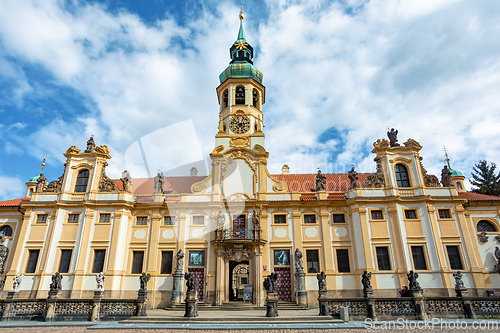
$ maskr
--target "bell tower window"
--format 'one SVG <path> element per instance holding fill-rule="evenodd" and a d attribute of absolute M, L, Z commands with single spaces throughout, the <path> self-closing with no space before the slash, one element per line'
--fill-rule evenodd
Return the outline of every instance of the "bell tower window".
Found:
<path fill-rule="evenodd" d="M 223 94 L 223 106 L 225 109 L 228 105 L 228 90 L 225 90 Z"/>
<path fill-rule="evenodd" d="M 78 174 L 76 181 L 75 192 L 86 192 L 87 190 L 88 181 L 89 177 L 89 170 L 84 169 L 86 170 L 81 170 Z"/>
<path fill-rule="evenodd" d="M 254 89 L 252 93 L 252 102 L 254 107 L 257 108 L 258 108 L 259 95 L 257 91 L 257 90 Z"/>
<path fill-rule="evenodd" d="M 395 167 L 395 171 L 397 183 L 398 188 L 399 187 L 410 187 L 410 185 L 407 168 L 404 165 L 400 164 L 396 164 Z"/>
<path fill-rule="evenodd" d="M 245 103 L 245 90 L 243 86 L 238 86 L 236 89 L 235 104 L 238 105 L 244 105 Z"/>

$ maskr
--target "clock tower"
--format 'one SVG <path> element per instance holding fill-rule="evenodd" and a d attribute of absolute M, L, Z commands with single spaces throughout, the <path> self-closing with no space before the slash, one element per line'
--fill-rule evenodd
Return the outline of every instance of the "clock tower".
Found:
<path fill-rule="evenodd" d="M 262 83 L 264 75 L 253 65 L 254 49 L 246 39 L 243 27 L 243 13 L 239 12 L 240 25 L 237 40 L 230 46 L 230 54 L 231 60 L 228 67 L 219 75 L 220 84 L 216 90 L 220 106 L 218 131 L 215 137 L 215 148 L 210 155 L 212 162 L 212 172 L 206 180 L 195 184 L 191 187 L 192 193 L 212 194 L 212 200 L 232 200 L 265 199 L 268 192 L 280 192 L 286 190 L 286 183 L 273 179 L 267 170 L 267 159 L 269 155 L 265 149 L 262 106 L 265 102 L 265 88 Z"/>

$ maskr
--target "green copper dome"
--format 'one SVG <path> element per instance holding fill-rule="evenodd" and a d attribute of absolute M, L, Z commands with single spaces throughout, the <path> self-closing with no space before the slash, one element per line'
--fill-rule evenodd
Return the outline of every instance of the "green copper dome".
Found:
<path fill-rule="evenodd" d="M 231 59 L 230 64 L 220 75 L 219 78 L 221 84 L 230 78 L 251 78 L 262 84 L 263 78 L 262 73 L 253 66 L 253 61 L 252 61 L 254 53 L 253 48 L 246 40 L 246 39 L 243 27 L 243 13 L 240 13 L 240 25 L 237 39 L 230 49 L 230 55 Z"/>
<path fill-rule="evenodd" d="M 464 177 L 462 173 L 460 171 L 452 169 L 449 162 L 449 159 L 447 159 L 448 169 L 449 169 L 451 173 L 451 177 L 457 177 L 455 176 Z"/>
<path fill-rule="evenodd" d="M 41 175 L 36 175 L 38 176 L 31 177 L 28 181 L 28 183 L 37 183 L 38 179 L 40 176 Z"/>

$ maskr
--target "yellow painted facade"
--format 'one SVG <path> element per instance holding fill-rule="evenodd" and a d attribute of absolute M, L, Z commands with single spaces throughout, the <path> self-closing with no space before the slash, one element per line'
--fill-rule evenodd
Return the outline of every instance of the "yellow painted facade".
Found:
<path fill-rule="evenodd" d="M 273 175 L 267 171 L 268 153 L 265 148 L 264 118 L 265 88 L 256 73 L 246 77 L 226 77 L 217 89 L 220 106 L 218 131 L 215 135 L 215 147 L 211 154 L 211 173 L 205 177 L 167 177 L 161 192 L 155 191 L 153 178 L 149 180 L 149 187 L 127 189 L 119 180 L 114 182 L 118 187 L 106 187 L 105 167 L 112 157 L 106 146 L 92 147 L 83 153 L 74 145 L 65 152 L 66 163 L 59 190 L 48 192 L 47 187 L 31 192 L 37 185 L 29 182 L 25 199 L 0 202 L 0 228 L 8 225 L 13 229 L 5 244 L 9 250 L 2 279 L 4 298 L 16 274 L 24 275 L 20 290 L 22 297 L 47 298 L 51 275 L 62 269 L 63 297 L 92 297 L 95 286 L 95 274 L 102 270 L 105 275 L 105 298 L 136 298 L 139 287 L 139 276 L 142 271 L 151 274 L 148 297 L 152 307 L 165 307 L 172 303 L 173 275 L 176 264 L 175 254 L 181 249 L 186 255 L 183 271 L 196 273 L 201 282 L 198 298 L 210 304 L 219 304 L 241 298 L 241 287 L 252 286 L 252 303 L 264 305 L 263 279 L 272 271 L 280 274 L 279 297 L 283 300 L 297 301 L 294 251 L 298 248 L 303 254 L 308 304 L 317 302 L 317 272 L 325 271 L 327 288 L 330 296 L 361 296 L 361 275 L 365 269 L 372 273 L 372 284 L 376 296 L 396 296 L 398 290 L 408 283 L 406 274 L 413 268 L 420 274 L 419 280 L 427 295 L 454 295 L 454 281 L 451 275 L 459 269 L 464 273 L 464 283 L 472 295 L 483 295 L 487 289 L 500 291 L 500 276 L 495 270 L 494 248 L 500 243 L 500 199 L 464 191 L 463 176 L 452 176 L 453 186 L 443 187 L 431 181 L 421 163 L 419 142 L 409 139 L 402 145 L 391 147 L 387 140 L 380 139 L 373 143 L 378 172 L 373 175 L 359 174 L 359 188 L 352 188 L 347 174 L 326 174 L 326 189 L 315 191 L 315 175 L 293 175 L 283 168 L 283 174 Z M 398 170 L 406 170 L 407 184 L 398 183 Z M 226 71 L 242 67 L 236 52 L 235 60 Z M 260 230 L 255 224 L 254 215 L 260 213 Z M 224 215 L 224 225 L 218 225 L 218 214 Z M 87 179 L 86 187 L 81 191 L 81 179 Z M 481 235 L 485 222 L 488 230 Z"/>

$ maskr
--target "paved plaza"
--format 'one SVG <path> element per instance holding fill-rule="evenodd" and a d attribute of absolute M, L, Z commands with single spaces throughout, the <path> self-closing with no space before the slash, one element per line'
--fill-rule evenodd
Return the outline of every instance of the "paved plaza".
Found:
<path fill-rule="evenodd" d="M 50 323 L 31 321 L 20 321 L 0 322 L 0 332 L 48 332 L 53 333 L 108 332 L 221 332 L 267 332 L 271 333 L 284 332 L 293 333 L 297 332 L 310 333 L 338 330 L 345 332 L 434 332 L 449 332 L 453 331 L 470 332 L 486 331 L 491 332 L 500 332 L 499 328 L 493 328 L 494 324 L 500 327 L 500 320 L 490 320 L 486 321 L 462 319 L 451 319 L 442 321 L 448 328 L 438 325 L 431 328 L 421 321 L 407 321 L 408 325 L 414 325 L 404 327 L 396 325 L 396 321 L 388 322 L 378 322 L 376 327 L 367 325 L 366 321 L 355 321 L 345 322 L 327 317 L 319 317 L 317 308 L 308 310 L 281 310 L 278 318 L 266 318 L 264 312 L 259 310 L 235 311 L 200 311 L 197 318 L 183 318 L 184 311 L 148 310 L 148 317 L 136 317 L 127 321 L 115 322 L 58 322 Z M 483 323 L 483 327 L 479 328 L 479 323 Z"/>

